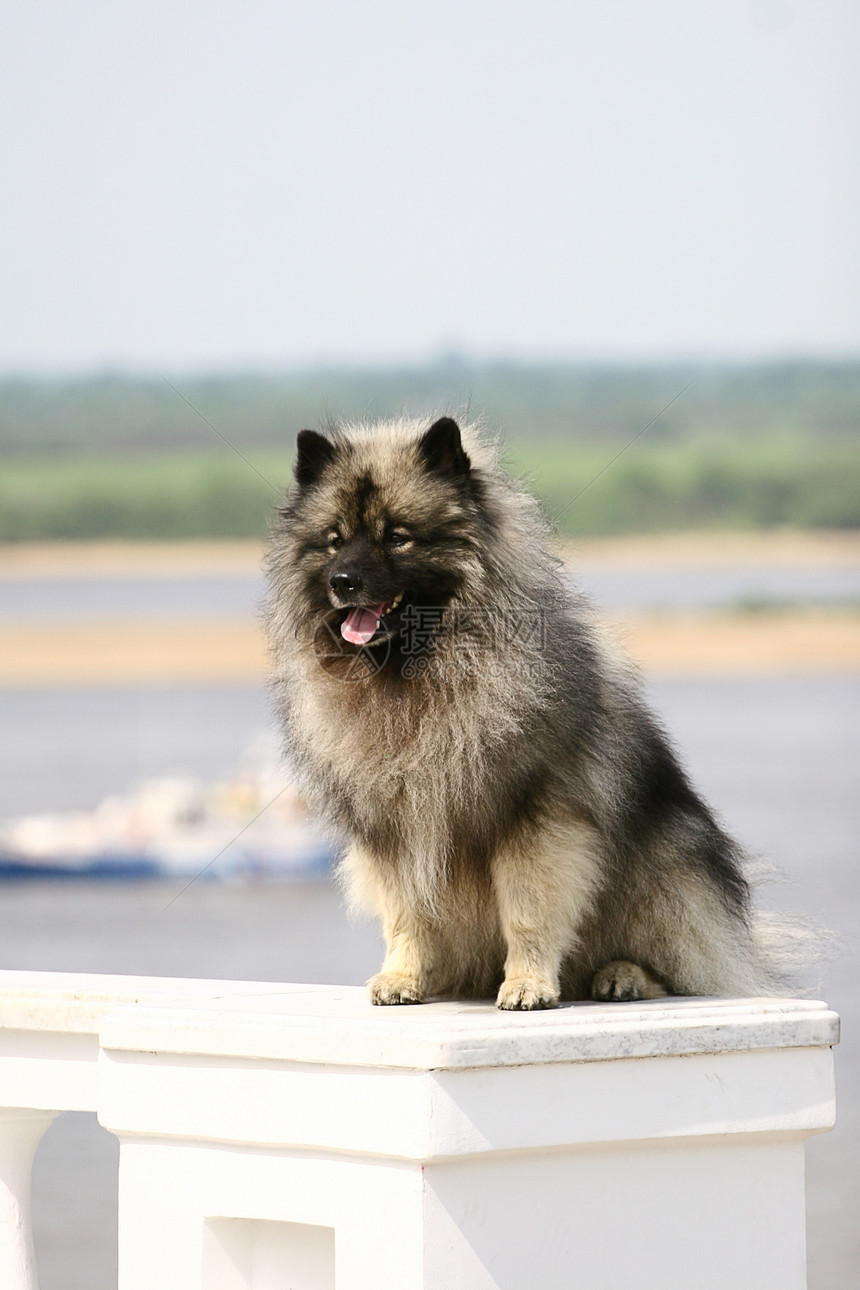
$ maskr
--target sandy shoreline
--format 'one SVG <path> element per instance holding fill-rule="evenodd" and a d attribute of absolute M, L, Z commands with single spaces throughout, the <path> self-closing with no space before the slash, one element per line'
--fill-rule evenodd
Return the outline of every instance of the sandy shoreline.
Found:
<path fill-rule="evenodd" d="M 809 567 L 828 564 L 860 566 L 860 531 L 807 531 L 778 529 L 761 532 L 675 533 L 630 537 L 565 540 L 558 550 L 575 565 L 578 561 L 618 567 L 683 567 L 755 563 Z M 253 573 L 259 570 L 264 551 L 263 543 L 252 541 L 133 542 L 129 541 L 24 543 L 0 544 L 0 577 L 28 577 L 89 576 L 120 574 L 127 576 L 185 576 L 196 573 Z"/>
<path fill-rule="evenodd" d="M 181 577 L 195 574 L 220 573 L 253 574 L 259 570 L 264 551 L 263 543 L 255 541 L 213 541 L 161 542 L 106 541 L 102 542 L 57 542 L 0 544 L 0 578 L 73 577 L 120 575 L 128 577 L 142 576 Z"/>
<path fill-rule="evenodd" d="M 19 687 L 191 685 L 258 683 L 266 676 L 267 660 L 259 624 L 252 616 L 197 619 L 28 622 L 0 622 L 0 685 Z M 651 675 L 722 675 L 860 671 L 860 607 L 785 608 L 756 613 L 739 611 L 648 613 L 620 616 L 614 625 L 626 651 Z M 780 531 L 761 533 L 694 533 L 590 540 L 567 544 L 562 553 L 574 565 L 621 569 L 706 568 L 720 565 L 860 569 L 860 533 Z M 181 577 L 229 574 L 252 576 L 259 572 L 264 547 L 258 542 L 115 542 L 0 545 L 0 579 L 119 577 Z"/>
<path fill-rule="evenodd" d="M 49 624 L 7 624 L 0 626 L 0 685 L 21 688 L 241 684 L 263 682 L 267 671 L 266 649 L 258 622 L 242 618 L 185 621 L 120 621 Z M 609 621 L 625 652 L 649 675 L 689 676 L 860 671 L 860 609 L 815 609 L 748 613 L 668 613 L 637 615 Z"/>

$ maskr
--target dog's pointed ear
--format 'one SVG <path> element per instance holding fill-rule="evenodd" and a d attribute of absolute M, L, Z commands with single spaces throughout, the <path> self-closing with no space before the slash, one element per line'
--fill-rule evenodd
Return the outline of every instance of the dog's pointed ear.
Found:
<path fill-rule="evenodd" d="M 451 417 L 441 417 L 424 434 L 419 441 L 419 452 L 428 469 L 452 478 L 464 478 L 470 472 L 470 460 L 463 448 L 458 424 Z"/>
<path fill-rule="evenodd" d="M 294 468 L 295 477 L 300 487 L 307 487 L 317 482 L 326 466 L 335 459 L 335 446 L 323 435 L 313 430 L 303 428 L 297 436 L 297 453 Z"/>

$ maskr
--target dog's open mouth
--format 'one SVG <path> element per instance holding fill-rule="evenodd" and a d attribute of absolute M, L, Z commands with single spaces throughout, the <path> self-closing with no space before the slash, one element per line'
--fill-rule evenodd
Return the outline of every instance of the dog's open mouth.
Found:
<path fill-rule="evenodd" d="M 351 644 L 362 646 L 386 640 L 392 633 L 385 623 L 386 616 L 396 610 L 404 597 L 401 591 L 392 601 L 370 606 L 357 606 L 350 608 L 340 626 L 341 636 Z"/>

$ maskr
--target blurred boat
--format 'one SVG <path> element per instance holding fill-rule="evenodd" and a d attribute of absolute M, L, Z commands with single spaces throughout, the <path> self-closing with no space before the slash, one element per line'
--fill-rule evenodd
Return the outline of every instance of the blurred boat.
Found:
<path fill-rule="evenodd" d="M 0 823 L 0 877 L 200 878 L 239 881 L 315 876 L 329 872 L 334 855 L 330 844 L 310 822 L 304 804 L 282 764 L 259 748 L 251 750 L 236 771 L 211 785 L 186 777 L 166 777 L 146 781 L 128 796 L 109 796 L 93 809 L 54 814 L 31 815 Z"/>

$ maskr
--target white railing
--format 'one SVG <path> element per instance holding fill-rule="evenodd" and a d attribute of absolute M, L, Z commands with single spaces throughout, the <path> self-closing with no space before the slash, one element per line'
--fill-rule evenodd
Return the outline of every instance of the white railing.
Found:
<path fill-rule="evenodd" d="M 0 1288 L 36 1288 L 28 1203 L 30 1170 L 37 1143 L 56 1112 L 91 1109 L 120 1140 L 119 1289 L 132 1290 L 566 1290 L 573 1286 L 647 1290 L 801 1290 L 805 1277 L 804 1138 L 834 1125 L 833 1062 L 839 1019 L 821 1003 L 791 1000 L 662 1000 L 644 1004 L 574 1005 L 551 1012 L 503 1015 L 487 1005 L 442 1003 L 408 1008 L 372 1009 L 361 989 L 0 971 Z"/>

